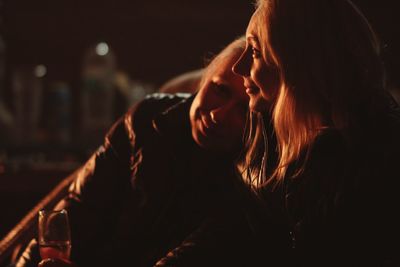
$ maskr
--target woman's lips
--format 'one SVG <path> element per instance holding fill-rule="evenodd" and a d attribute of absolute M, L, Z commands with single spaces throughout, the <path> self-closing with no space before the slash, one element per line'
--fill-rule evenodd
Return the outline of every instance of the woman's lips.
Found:
<path fill-rule="evenodd" d="M 246 93 L 250 95 L 253 95 L 259 92 L 259 88 L 257 87 L 247 87 L 246 89 Z"/>
<path fill-rule="evenodd" d="M 244 86 L 246 89 L 246 93 L 249 95 L 253 95 L 257 94 L 260 90 L 252 81 L 248 80 L 245 79 L 244 82 Z"/>

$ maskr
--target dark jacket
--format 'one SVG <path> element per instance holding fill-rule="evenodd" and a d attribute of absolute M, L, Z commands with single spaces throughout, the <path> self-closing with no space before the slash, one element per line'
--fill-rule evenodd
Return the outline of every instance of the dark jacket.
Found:
<path fill-rule="evenodd" d="M 207 225 L 209 218 L 216 218 L 222 210 L 234 210 L 234 188 L 231 180 L 233 173 L 233 155 L 214 155 L 200 149 L 192 139 L 189 117 L 189 110 L 193 97 L 179 97 L 175 95 L 158 94 L 149 97 L 137 105 L 116 122 L 107 135 L 104 143 L 79 171 L 69 190 L 69 195 L 57 206 L 67 208 L 70 218 L 72 238 L 72 247 L 71 260 L 79 266 L 152 266 L 172 249 L 176 248 L 191 234 L 200 231 L 203 225 Z M 34 241 L 16 266 L 36 265 L 39 259 Z"/>
<path fill-rule="evenodd" d="M 276 253 L 266 257 L 277 262 L 276 266 L 400 266 L 399 221 L 398 181 L 400 180 L 400 111 L 398 105 L 389 98 L 384 106 L 371 116 L 362 127 L 365 131 L 351 142 L 338 130 L 324 130 L 313 144 L 311 151 L 300 160 L 290 165 L 283 181 L 275 186 L 269 185 L 261 190 L 265 205 L 265 219 L 259 229 L 259 245 L 265 249 L 271 247 Z M 303 173 L 296 175 L 296 170 L 302 163 L 307 158 Z"/>

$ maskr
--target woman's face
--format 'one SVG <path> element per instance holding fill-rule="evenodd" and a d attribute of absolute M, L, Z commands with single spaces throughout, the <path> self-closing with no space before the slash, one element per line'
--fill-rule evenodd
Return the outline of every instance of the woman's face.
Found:
<path fill-rule="evenodd" d="M 256 11 L 253 15 L 249 23 L 246 34 L 246 48 L 241 56 L 233 67 L 233 71 L 237 74 L 243 77 L 246 91 L 250 98 L 249 104 L 249 108 L 254 111 L 263 112 L 268 111 L 271 106 L 274 102 L 278 91 L 279 83 L 279 76 L 277 68 L 273 64 L 266 61 L 261 51 L 267 51 L 263 48 L 267 45 L 263 43 L 257 33 L 257 27 L 259 12 Z"/>
<path fill-rule="evenodd" d="M 193 138 L 198 145 L 206 149 L 222 152 L 232 152 L 240 146 L 245 124 L 248 105 L 248 97 L 244 91 L 243 82 L 241 78 L 232 72 L 233 65 L 238 59 L 243 49 L 230 50 L 225 57 L 216 62 L 205 74 L 204 81 L 192 104 L 190 111 L 190 115 Z"/>

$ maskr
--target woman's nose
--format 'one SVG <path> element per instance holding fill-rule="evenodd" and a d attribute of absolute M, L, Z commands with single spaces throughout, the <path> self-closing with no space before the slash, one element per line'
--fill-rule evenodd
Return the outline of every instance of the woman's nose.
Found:
<path fill-rule="evenodd" d="M 246 51 L 244 51 L 240 57 L 234 65 L 233 64 L 232 71 L 236 74 L 244 77 L 248 77 L 250 74 L 250 61 L 248 58 Z"/>

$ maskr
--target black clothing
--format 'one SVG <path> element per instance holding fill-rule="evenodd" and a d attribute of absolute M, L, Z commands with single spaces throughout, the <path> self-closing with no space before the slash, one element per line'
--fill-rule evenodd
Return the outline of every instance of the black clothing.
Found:
<path fill-rule="evenodd" d="M 275 253 L 265 256 L 266 261 L 276 261 L 276 266 L 400 266 L 399 225 L 399 202 L 396 197 L 400 174 L 398 165 L 400 161 L 400 109 L 393 100 L 389 99 L 374 115 L 372 120 L 363 125 L 364 133 L 355 140 L 348 141 L 339 130 L 326 129 L 316 139 L 309 153 L 290 165 L 284 178 L 280 183 L 263 187 L 260 193 L 264 201 L 264 212 L 265 218 L 258 232 L 260 246 L 265 248 L 274 247 Z M 297 175 L 298 168 L 306 156 L 308 156 L 303 172 Z"/>
<path fill-rule="evenodd" d="M 201 232 L 202 225 L 208 225 L 207 218 L 217 218 L 222 211 L 236 212 L 234 207 L 237 203 L 233 193 L 233 163 L 232 156 L 208 153 L 198 147 L 192 138 L 189 117 L 189 109 L 193 98 L 179 97 L 174 95 L 158 94 L 147 98 L 128 112 L 115 124 L 107 135 L 104 144 L 76 174 L 76 178 L 69 190 L 69 194 L 57 207 L 67 207 L 70 217 L 72 240 L 72 251 L 71 260 L 79 266 L 152 266 L 169 251 L 179 246 L 183 240 L 196 230 Z M 38 259 L 33 259 L 35 250 L 25 252 L 17 266 L 29 266 L 29 263 L 37 264 Z"/>

